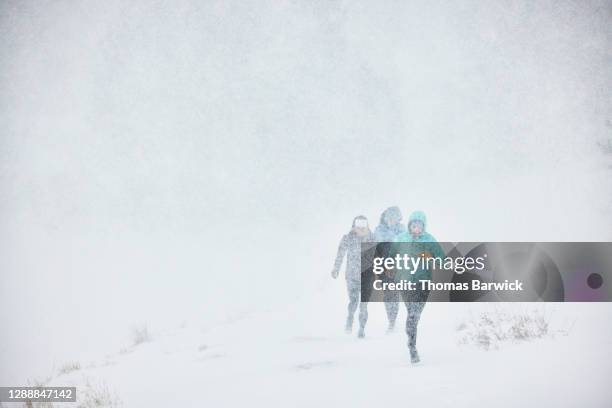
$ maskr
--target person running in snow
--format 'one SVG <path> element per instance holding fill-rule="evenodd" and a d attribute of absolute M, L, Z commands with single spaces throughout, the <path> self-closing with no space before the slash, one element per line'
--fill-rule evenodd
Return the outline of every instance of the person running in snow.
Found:
<path fill-rule="evenodd" d="M 348 314 L 346 322 L 345 331 L 349 334 L 352 330 L 355 311 L 359 304 L 359 326 L 358 337 L 361 338 L 365 337 L 365 326 L 368 318 L 367 305 L 367 301 L 361 301 L 361 242 L 374 242 L 374 237 L 369 228 L 367 218 L 361 215 L 354 218 L 350 232 L 344 235 L 341 239 L 331 276 L 336 280 L 345 255 L 347 259 L 346 266 L 345 275 L 349 299 L 348 310 Z"/>
<path fill-rule="evenodd" d="M 401 224 L 402 216 L 400 209 L 396 205 L 386 209 L 381 215 L 379 225 L 375 228 L 374 235 L 377 242 L 386 242 L 384 243 L 394 242 L 398 236 L 406 231 L 405 227 Z M 399 293 L 396 291 L 385 291 L 384 296 L 385 307 L 388 320 L 388 326 L 387 333 L 393 332 L 399 308 Z M 387 256 L 389 252 L 390 248 L 388 244 L 382 244 L 381 252 L 383 256 Z M 381 277 L 383 282 L 392 282 L 393 278 L 384 273 Z"/>
<path fill-rule="evenodd" d="M 426 215 L 421 211 L 415 211 L 410 216 L 407 225 L 408 231 L 400 235 L 396 238 L 396 242 L 413 243 L 403 248 L 404 252 L 407 248 L 409 257 L 423 256 L 426 258 L 433 256 L 443 258 L 445 255 L 443 250 L 434 237 L 426 231 Z M 418 323 L 429 294 L 429 290 L 421 290 L 417 283 L 417 290 L 405 291 L 402 292 L 402 299 L 404 302 L 407 310 L 406 331 L 408 338 L 408 346 L 412 363 L 418 363 L 420 360 L 416 346 L 417 332 Z M 416 282 L 431 279 L 431 271 L 426 268 L 421 268 L 415 272 L 403 270 L 399 271 L 395 276 L 396 281 L 405 280 Z"/>

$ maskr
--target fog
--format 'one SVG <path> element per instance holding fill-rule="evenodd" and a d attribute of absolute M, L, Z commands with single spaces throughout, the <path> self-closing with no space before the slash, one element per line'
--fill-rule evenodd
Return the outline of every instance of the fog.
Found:
<path fill-rule="evenodd" d="M 612 237 L 611 159 L 599 146 L 611 138 L 612 7 L 609 1 L 577 2 L 397 2 L 179 1 L 173 2 L 3 1 L 0 6 L 0 318 L 0 383 L 19 383 L 42 375 L 68 360 L 82 360 L 129 343 L 130 327 L 146 324 L 158 331 L 193 323 L 202 327 L 268 308 L 278 308 L 327 284 L 338 241 L 356 214 L 367 214 L 373 227 L 384 207 L 397 204 L 405 214 L 419 208 L 429 215 L 431 232 L 441 241 L 609 241 Z"/>

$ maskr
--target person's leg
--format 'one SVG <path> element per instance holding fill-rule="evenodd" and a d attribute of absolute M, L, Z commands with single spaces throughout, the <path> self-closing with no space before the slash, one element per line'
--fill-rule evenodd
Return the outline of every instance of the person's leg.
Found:
<path fill-rule="evenodd" d="M 349 298 L 348 309 L 348 314 L 346 322 L 345 331 L 349 333 L 352 331 L 352 328 L 354 317 L 355 312 L 359 303 L 360 287 L 353 284 L 349 281 L 347 281 L 347 289 Z"/>
<path fill-rule="evenodd" d="M 388 320 L 388 327 L 387 331 L 389 332 L 393 331 L 397 317 L 399 309 L 399 294 L 395 291 L 386 291 L 384 294 L 385 307 Z"/>
<path fill-rule="evenodd" d="M 406 302 L 407 310 L 406 331 L 408 338 L 408 343 L 409 347 L 416 347 L 417 330 L 419 320 L 423 309 L 425 305 L 425 302 Z"/>
<path fill-rule="evenodd" d="M 406 332 L 408 339 L 408 345 L 410 352 L 411 357 L 411 361 L 415 363 L 419 361 L 418 353 L 416 348 L 417 334 L 418 323 L 423 309 L 425 305 L 425 302 L 406 302 L 407 313 L 406 328 Z"/>
<path fill-rule="evenodd" d="M 361 302 L 359 308 L 359 321 L 360 329 L 359 327 L 358 337 L 362 338 L 365 337 L 365 326 L 367 322 L 368 316 L 367 305 L 368 307 L 368 302 Z"/>

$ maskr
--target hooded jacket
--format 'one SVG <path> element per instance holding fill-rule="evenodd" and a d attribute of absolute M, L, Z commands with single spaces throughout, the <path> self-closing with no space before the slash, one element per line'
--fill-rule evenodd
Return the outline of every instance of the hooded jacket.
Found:
<path fill-rule="evenodd" d="M 398 207 L 388 207 L 381 215 L 379 225 L 375 228 L 374 234 L 376 241 L 381 242 L 394 242 L 399 235 L 406 232 L 404 225 L 399 222 L 392 226 L 388 225 L 385 220 L 388 215 L 393 215 L 400 219 L 401 219 L 401 215 L 400 211 Z"/>
<path fill-rule="evenodd" d="M 423 211 L 415 211 L 409 217 L 407 225 L 407 232 L 400 234 L 395 241 L 399 243 L 412 243 L 412 245 L 397 245 L 394 253 L 406 253 L 411 257 L 416 257 L 423 253 L 427 253 L 434 257 L 444 258 L 445 254 L 442 248 L 431 234 L 427 232 L 427 220 Z M 405 280 L 418 282 L 420 280 L 428 280 L 432 278 L 431 270 L 421 268 L 413 274 L 405 270 L 398 270 L 395 276 L 397 280 Z M 412 236 L 409 232 L 411 222 L 420 221 L 423 225 L 423 232 L 417 237 Z"/>

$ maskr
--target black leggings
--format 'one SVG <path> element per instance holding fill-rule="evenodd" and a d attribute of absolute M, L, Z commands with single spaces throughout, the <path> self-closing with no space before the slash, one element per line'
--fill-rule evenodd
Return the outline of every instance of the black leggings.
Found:
<path fill-rule="evenodd" d="M 418 324 L 422 312 L 425 306 L 429 291 L 415 290 L 417 291 L 408 291 L 402 292 L 402 299 L 406 307 L 407 312 L 406 327 L 406 333 L 408 337 L 408 346 L 412 348 L 416 347 L 417 333 Z"/>

